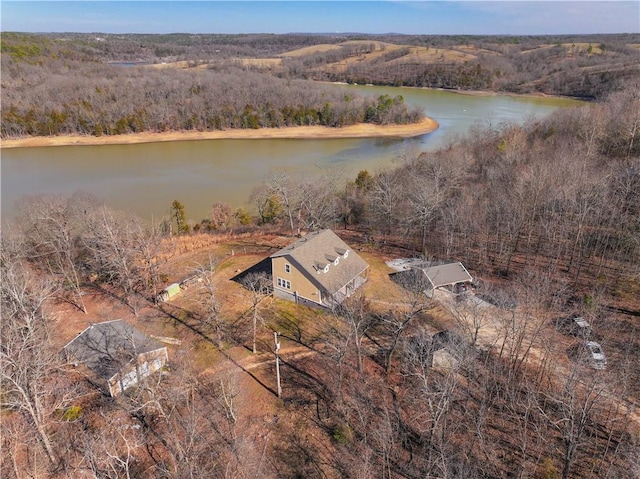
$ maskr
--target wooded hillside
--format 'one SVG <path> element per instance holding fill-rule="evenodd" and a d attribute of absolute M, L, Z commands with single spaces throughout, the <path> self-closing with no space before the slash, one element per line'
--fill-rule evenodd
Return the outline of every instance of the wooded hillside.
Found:
<path fill-rule="evenodd" d="M 276 174 L 254 193 L 252 212 L 215 203 L 210 217 L 192 228 L 186 206 L 174 200 L 169 218 L 150 226 L 126 213 L 113 211 L 85 193 L 66 198 L 46 195 L 24 199 L 15 221 L 3 227 L 1 256 L 2 346 L 0 353 L 2 476 L 177 478 L 189 477 L 358 478 L 636 478 L 639 472 L 640 333 L 640 88 L 614 93 L 606 102 L 556 113 L 545 119 L 478 130 L 440 150 L 409 159 L 389 170 L 358 175 L 349 185 Z M 364 291 L 331 312 L 270 299 L 263 275 L 231 280 L 292 240 L 296 232 L 332 227 L 371 264 Z M 58 351 L 88 322 L 117 316 L 158 337 L 170 337 L 170 367 L 116 400 L 100 393 L 82 370 L 63 360 Z M 477 294 L 456 299 L 447 292 L 430 299 L 417 285 L 393 283 L 386 259 L 415 256 L 463 261 L 477 281 Z M 592 370 L 572 352 L 584 339 L 562 333 L 556 320 L 578 315 L 588 319 L 609 360 L 605 370 Z M 152 302 L 163 287 L 189 276 L 193 285 L 171 304 Z M 283 397 L 274 392 L 273 332 L 281 333 Z M 445 329 L 455 331 L 443 352 L 433 353 L 434 334 Z"/>
<path fill-rule="evenodd" d="M 388 123 L 413 123 L 422 115 L 416 111 L 408 111 L 401 98 L 364 98 L 323 89 L 320 85 L 302 81 L 308 79 L 340 82 L 565 95 L 591 99 L 601 98 L 640 78 L 640 38 L 636 35 L 615 35 L 556 37 L 531 37 L 252 35 L 147 35 L 53 34 L 31 35 L 5 32 L 2 36 L 2 137 L 77 134 L 101 136 L 146 131 L 167 131 L 273 127 L 316 124 L 337 127 L 359 122 Z"/>

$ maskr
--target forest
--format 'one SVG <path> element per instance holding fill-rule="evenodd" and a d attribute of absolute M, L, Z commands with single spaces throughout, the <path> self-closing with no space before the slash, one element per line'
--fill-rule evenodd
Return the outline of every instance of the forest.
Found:
<path fill-rule="evenodd" d="M 319 81 L 560 95 L 595 100 L 622 89 L 627 81 L 637 80 L 640 75 L 638 58 L 640 36 L 631 34 L 579 36 L 510 37 L 375 35 L 192 35 L 25 34 L 4 31 L 1 41 L 2 82 L 1 86 L 2 114 L 0 137 L 5 138 L 77 134 L 97 136 L 149 132 L 318 125 L 338 127 L 365 121 L 378 124 L 417 122 L 422 112 L 408 110 L 402 98 L 373 98 L 347 95 L 323 88 Z"/>
<path fill-rule="evenodd" d="M 273 175 L 253 192 L 250 208 L 235 210 L 225 203 L 212 204 L 210 218 L 192 220 L 178 197 L 164 220 L 150 225 L 126 212 L 112 210 L 82 191 L 70 197 L 46 195 L 24 198 L 14 221 L 3 225 L 1 254 L 2 348 L 0 354 L 2 477 L 100 477 L 181 478 L 185 477 L 372 478 L 635 478 L 640 474 L 640 402 L 640 85 L 631 81 L 599 102 L 519 124 L 480 127 L 439 150 L 408 158 L 385 171 L 360 173 L 345 186 L 329 174 L 321 182 L 284 174 Z M 264 276 L 248 276 L 241 285 L 228 278 L 257 262 L 302 232 L 331 227 L 368 260 L 372 270 L 364 291 L 333 311 L 321 311 L 272 299 Z M 172 346 L 170 368 L 116 399 L 99 393 L 84 374 L 61 358 L 60 349 L 86 317 L 111 318 L 115 314 L 158 336 L 174 335 L 182 341 Z M 413 287 L 401 288 L 390 281 L 383 262 L 390 257 L 461 260 L 478 279 L 478 291 L 501 299 L 491 312 L 436 301 Z M 570 360 L 564 352 L 571 340 L 554 329 L 552 319 L 575 314 L 587 318 L 608 356 L 608 369 L 596 372 Z M 452 327 L 463 339 L 450 348 L 455 360 L 447 367 L 431 367 L 430 346 L 433 332 Z M 158 291 L 186 274 L 198 276 L 200 285 L 176 304 L 155 304 Z M 273 393 L 273 332 L 283 335 L 283 398 Z M 490 325 L 499 325 L 500 347 L 483 348 L 479 332 Z"/>

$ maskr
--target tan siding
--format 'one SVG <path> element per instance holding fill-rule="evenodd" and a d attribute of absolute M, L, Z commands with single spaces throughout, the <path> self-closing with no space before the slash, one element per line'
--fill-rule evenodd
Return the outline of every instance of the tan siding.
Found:
<path fill-rule="evenodd" d="M 282 289 L 291 293 L 297 292 L 299 296 L 303 297 L 312 301 L 318 302 L 318 291 L 316 286 L 308 280 L 303 273 L 296 269 L 295 265 L 290 262 L 289 258 L 285 256 L 283 257 L 272 258 L 273 278 L 273 286 L 277 289 Z M 291 285 L 291 289 L 287 290 L 283 288 L 278 288 L 277 281 L 277 277 L 290 281 Z M 287 273 L 285 269 L 285 264 L 291 264 L 291 272 Z"/>

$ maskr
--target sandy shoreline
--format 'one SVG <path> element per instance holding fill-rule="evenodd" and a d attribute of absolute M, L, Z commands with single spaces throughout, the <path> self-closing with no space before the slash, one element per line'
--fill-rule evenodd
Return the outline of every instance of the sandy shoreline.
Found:
<path fill-rule="evenodd" d="M 57 146 L 87 145 L 128 144 L 175 141 L 205 140 L 218 139 L 328 139 L 351 138 L 387 137 L 409 138 L 425 134 L 436 130 L 439 126 L 437 122 L 429 117 L 417 123 L 405 125 L 390 125 L 358 124 L 340 128 L 335 128 L 319 126 L 309 126 L 274 128 L 248 129 L 233 129 L 218 131 L 174 131 L 158 133 L 147 132 L 132 134 L 96 137 L 92 136 L 72 136 L 32 137 L 17 139 L 8 139 L 0 141 L 0 148 L 40 147 Z"/>

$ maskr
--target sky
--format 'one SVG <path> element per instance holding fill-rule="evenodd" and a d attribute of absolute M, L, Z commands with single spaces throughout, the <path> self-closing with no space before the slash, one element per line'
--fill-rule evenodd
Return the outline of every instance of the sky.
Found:
<path fill-rule="evenodd" d="M 475 0 L 467 1 L 447 0 L 415 1 L 393 0 L 366 0 L 344 1 L 327 0 L 285 1 L 122 1 L 59 1 L 0 0 L 0 30 L 5 31 L 40 32 L 161 33 L 390 33 L 417 34 L 496 34 L 519 35 L 616 33 L 640 33 L 640 1 L 592 0 L 572 1 L 568 0 L 494 1 Z"/>

